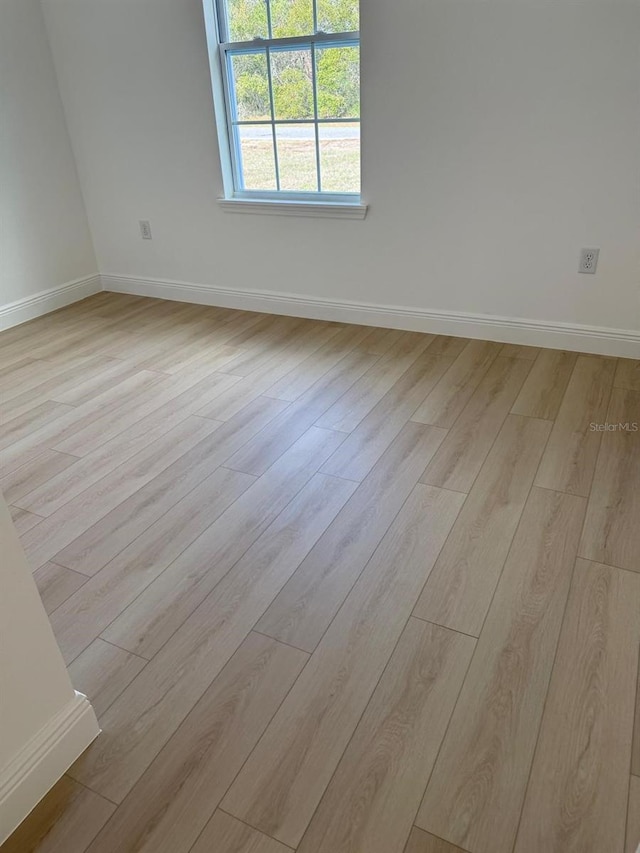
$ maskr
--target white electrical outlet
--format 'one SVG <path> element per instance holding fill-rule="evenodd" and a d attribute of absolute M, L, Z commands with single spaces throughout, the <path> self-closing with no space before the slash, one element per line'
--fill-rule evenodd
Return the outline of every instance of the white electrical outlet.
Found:
<path fill-rule="evenodd" d="M 583 248 L 580 253 L 579 264 L 579 273 L 590 274 L 595 274 L 597 268 L 599 253 L 599 248 Z"/>
<path fill-rule="evenodd" d="M 145 220 L 140 220 L 139 223 L 142 239 L 148 240 L 152 240 L 152 235 L 151 231 L 150 222 Z"/>

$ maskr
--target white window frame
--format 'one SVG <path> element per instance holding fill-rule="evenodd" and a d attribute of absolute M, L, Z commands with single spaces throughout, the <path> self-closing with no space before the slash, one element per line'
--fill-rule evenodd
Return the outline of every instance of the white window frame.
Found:
<path fill-rule="evenodd" d="M 321 169 L 319 151 L 319 125 L 340 123 L 340 119 L 323 119 L 318 116 L 316 99 L 317 91 L 313 80 L 314 104 L 314 117 L 309 119 L 276 120 L 273 110 L 269 55 L 271 49 L 284 50 L 309 45 L 312 55 L 312 68 L 315 75 L 315 46 L 360 46 L 359 32 L 332 33 L 316 32 L 310 35 L 282 38 L 258 38 L 251 41 L 228 42 L 224 0 L 203 0 L 205 23 L 213 90 L 214 105 L 223 177 L 224 198 L 219 200 L 221 207 L 228 212 L 271 213 L 290 215 L 330 216 L 340 218 L 364 218 L 368 208 L 362 202 L 360 193 L 307 192 L 255 190 L 243 190 L 239 155 L 231 110 L 232 96 L 229 85 L 229 54 L 242 50 L 264 49 L 266 53 L 271 105 L 271 119 L 260 122 L 245 121 L 240 124 L 263 124 L 271 127 L 273 135 L 275 174 L 278 186 L 279 182 L 276 137 L 276 124 L 313 124 L 315 130 L 317 175 L 320 182 Z M 314 30 L 315 29 L 317 2 L 313 0 Z"/>

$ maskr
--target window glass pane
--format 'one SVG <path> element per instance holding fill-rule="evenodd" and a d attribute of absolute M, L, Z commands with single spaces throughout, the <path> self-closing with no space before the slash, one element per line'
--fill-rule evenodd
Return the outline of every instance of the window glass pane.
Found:
<path fill-rule="evenodd" d="M 241 160 L 239 166 L 244 178 L 244 189 L 251 190 L 277 190 L 272 129 L 271 125 L 242 125 L 235 128 L 239 145 Z"/>
<path fill-rule="evenodd" d="M 315 142 L 315 131 L 314 124 L 300 124 L 276 125 L 276 131 L 280 185 L 282 190 L 295 191 L 317 191 L 316 147 Z"/>
<path fill-rule="evenodd" d="M 313 5 L 312 0 L 270 0 L 270 5 L 272 29 L 272 37 L 281 38 L 313 34 L 313 24 Z"/>
<path fill-rule="evenodd" d="M 308 47 L 303 49 L 273 50 L 270 53 L 275 116 L 277 120 L 313 118 L 314 114 L 312 79 L 312 66 L 311 51 Z"/>
<path fill-rule="evenodd" d="M 317 30 L 329 33 L 336 32 L 349 32 L 359 30 L 359 0 L 317 0 Z"/>
<path fill-rule="evenodd" d="M 229 59 L 231 68 L 230 79 L 230 86 L 232 90 L 232 101 L 235 105 L 232 118 L 242 121 L 271 120 L 266 52 L 262 50 L 251 53 L 229 53 Z"/>
<path fill-rule="evenodd" d="M 359 46 L 316 48 L 316 63 L 318 112 L 319 118 L 356 118 L 360 116 L 359 92 L 360 88 Z"/>
<path fill-rule="evenodd" d="M 339 123 L 319 123 L 319 136 L 322 192 L 339 192 L 360 193 L 360 123 L 341 122 Z"/>
<path fill-rule="evenodd" d="M 248 41 L 258 37 L 265 38 L 269 37 L 266 0 L 226 0 L 226 16 L 229 41 Z"/>

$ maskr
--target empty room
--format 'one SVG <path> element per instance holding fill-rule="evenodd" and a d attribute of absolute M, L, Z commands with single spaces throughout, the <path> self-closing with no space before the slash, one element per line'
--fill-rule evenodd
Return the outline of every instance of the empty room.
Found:
<path fill-rule="evenodd" d="M 640 0 L 0 0 L 0 853 L 640 853 Z"/>

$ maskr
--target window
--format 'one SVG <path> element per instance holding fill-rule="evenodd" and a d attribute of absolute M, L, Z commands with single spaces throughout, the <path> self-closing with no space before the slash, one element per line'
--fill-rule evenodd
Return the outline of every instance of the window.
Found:
<path fill-rule="evenodd" d="M 359 13 L 357 0 L 207 0 L 215 4 L 215 24 L 220 83 L 216 99 L 217 113 L 224 110 L 224 133 L 218 132 L 228 155 L 227 196 L 237 200 L 305 201 L 350 204 L 360 203 L 360 122 Z M 209 20 L 207 37 L 213 37 Z"/>

